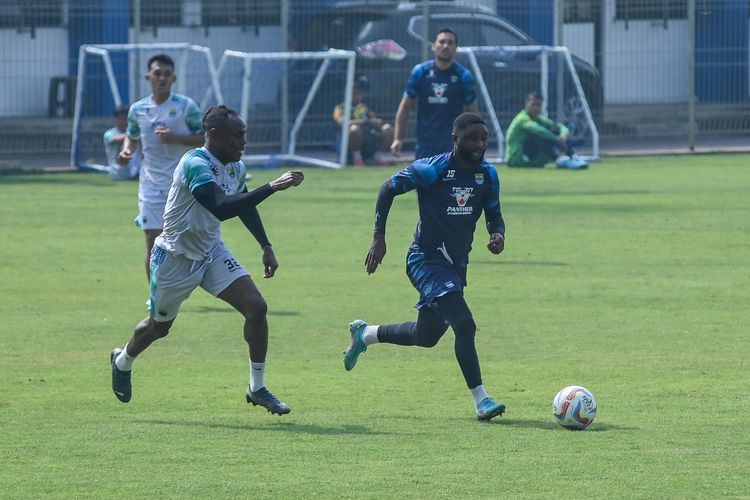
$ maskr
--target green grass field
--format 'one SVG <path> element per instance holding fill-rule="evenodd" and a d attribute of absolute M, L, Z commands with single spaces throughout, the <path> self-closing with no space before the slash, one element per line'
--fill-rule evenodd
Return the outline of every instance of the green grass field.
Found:
<path fill-rule="evenodd" d="M 414 194 L 398 197 L 389 220 L 388 256 L 376 274 L 368 277 L 362 265 L 370 241 L 376 190 L 396 168 L 351 169 L 341 172 L 309 168 L 301 188 L 272 196 L 260 210 L 281 266 L 275 278 L 263 281 L 259 248 L 238 220 L 224 222 L 224 239 L 257 281 L 268 302 L 271 337 L 267 376 L 268 387 L 292 406 L 292 414 L 279 418 L 243 401 L 249 367 L 238 314 L 200 289 L 185 303 L 169 337 L 152 346 L 134 365 L 134 401 L 121 405 L 110 392 L 109 350 L 124 344 L 145 312 L 147 288 L 142 266 L 143 236 L 131 223 L 136 211 L 136 183 L 112 183 L 106 176 L 79 174 L 0 176 L 0 254 L 0 497 L 5 498 L 475 498 L 576 497 L 705 498 L 750 496 L 750 362 L 750 224 L 750 155 L 610 159 L 584 172 L 500 169 L 507 234 L 506 252 L 496 257 L 485 250 L 486 234 L 478 229 L 466 294 L 478 325 L 477 342 L 486 387 L 509 407 L 506 415 L 488 424 L 474 421 L 472 402 L 454 359 L 451 332 L 432 350 L 381 345 L 371 347 L 352 372 L 344 372 L 341 359 L 350 320 L 361 317 L 375 324 L 415 319 L 416 295 L 404 273 L 404 257 L 417 217 Z M 586 385 L 597 397 L 599 414 L 589 430 L 573 433 L 558 426 L 551 417 L 551 401 L 558 389 L 571 384 Z M 252 186 L 278 176 L 279 171 L 255 171 Z"/>

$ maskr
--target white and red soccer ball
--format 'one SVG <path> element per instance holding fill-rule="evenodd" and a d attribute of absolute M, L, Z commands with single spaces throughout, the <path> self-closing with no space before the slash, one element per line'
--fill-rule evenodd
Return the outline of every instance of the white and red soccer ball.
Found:
<path fill-rule="evenodd" d="M 584 429 L 590 425 L 596 416 L 597 410 L 597 406 L 596 401 L 592 393 L 586 388 L 579 386 L 568 386 L 559 391 L 553 400 L 552 409 L 553 415 L 558 423 L 562 426 L 569 429 L 578 430 Z"/>

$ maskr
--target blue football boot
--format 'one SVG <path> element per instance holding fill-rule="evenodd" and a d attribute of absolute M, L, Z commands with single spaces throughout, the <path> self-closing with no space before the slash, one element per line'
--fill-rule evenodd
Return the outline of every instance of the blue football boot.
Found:
<path fill-rule="evenodd" d="M 344 352 L 344 366 L 347 371 L 351 371 L 353 369 L 357 362 L 359 355 L 367 350 L 367 347 L 364 342 L 363 337 L 364 331 L 368 324 L 362 320 L 354 320 L 349 326 L 351 336 L 351 340 L 349 346 Z"/>
<path fill-rule="evenodd" d="M 501 402 L 496 402 L 490 397 L 485 397 L 476 408 L 476 415 L 478 420 L 483 421 L 488 421 L 497 416 L 501 416 L 505 411 L 505 405 Z"/>
<path fill-rule="evenodd" d="M 110 354 L 110 357 L 112 373 L 112 390 L 118 400 L 124 403 L 130 402 L 132 396 L 131 375 L 131 371 L 124 371 L 119 369 L 116 365 L 115 360 L 123 350 L 119 348 L 115 348 Z"/>
<path fill-rule="evenodd" d="M 259 405 L 265 408 L 273 414 L 281 415 L 290 413 L 290 407 L 276 397 L 264 387 L 254 392 L 250 391 L 249 386 L 246 395 L 246 401 L 254 406 Z"/>

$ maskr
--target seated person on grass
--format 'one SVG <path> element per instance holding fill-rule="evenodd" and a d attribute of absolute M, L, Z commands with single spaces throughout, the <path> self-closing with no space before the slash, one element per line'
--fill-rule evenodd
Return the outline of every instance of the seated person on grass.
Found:
<path fill-rule="evenodd" d="M 557 123 L 541 114 L 543 99 L 538 93 L 532 92 L 526 96 L 524 109 L 513 119 L 507 130 L 505 149 L 505 161 L 509 167 L 543 167 L 548 163 L 555 162 L 559 168 L 574 169 L 585 169 L 589 165 L 577 155 L 568 141 L 569 131 L 566 126 L 561 123 Z"/>
<path fill-rule="evenodd" d="M 114 180 L 126 180 L 137 179 L 139 175 L 140 161 L 140 152 L 133 157 L 128 165 L 122 166 L 117 163 L 117 157 L 123 146 L 126 135 L 127 121 L 129 106 L 116 106 L 113 112 L 114 126 L 106 131 L 103 136 L 105 150 L 110 178 Z"/>
<path fill-rule="evenodd" d="M 352 94 L 352 103 L 348 142 L 347 163 L 359 166 L 370 165 L 381 162 L 376 155 L 378 150 L 387 151 L 394 137 L 394 128 L 377 117 L 364 102 L 365 94 L 368 87 L 368 83 L 365 77 L 361 77 L 354 84 Z M 344 120 L 344 103 L 335 106 L 333 113 L 333 120 L 340 126 Z"/>

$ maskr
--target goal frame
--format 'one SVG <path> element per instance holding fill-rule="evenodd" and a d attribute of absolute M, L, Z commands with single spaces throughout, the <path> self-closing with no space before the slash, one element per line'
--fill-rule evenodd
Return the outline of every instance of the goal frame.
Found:
<path fill-rule="evenodd" d="M 106 76 L 115 106 L 122 106 L 122 99 L 110 55 L 111 51 L 130 53 L 142 50 L 158 50 L 181 51 L 181 61 L 185 64 L 187 55 L 191 52 L 197 53 L 205 58 L 211 83 L 200 104 L 200 108 L 204 110 L 212 91 L 219 103 L 223 103 L 223 95 L 219 82 L 218 75 L 211 50 L 207 47 L 185 43 L 143 43 L 139 44 L 85 44 L 80 46 L 79 52 L 71 147 L 70 166 L 83 171 L 107 171 L 110 166 L 89 162 L 80 161 L 79 156 L 81 117 L 83 105 L 82 101 L 85 84 L 85 69 L 88 56 L 100 57 L 104 65 Z"/>
<path fill-rule="evenodd" d="M 353 51 L 331 49 L 327 51 L 307 52 L 245 52 L 225 49 L 216 72 L 220 78 L 229 59 L 241 59 L 243 64 L 242 75 L 240 115 L 247 124 L 252 86 L 252 62 L 258 61 L 321 60 L 321 65 L 289 132 L 289 137 L 284 136 L 288 127 L 286 123 L 286 113 L 281 112 L 281 138 L 282 150 L 287 149 L 277 154 L 268 154 L 242 155 L 243 163 L 254 164 L 288 162 L 339 169 L 343 168 L 346 164 L 352 100 L 351 100 L 357 54 Z M 344 108 L 344 118 L 340 128 L 341 132 L 340 149 L 337 162 L 303 155 L 297 152 L 297 135 L 327 72 L 330 62 L 335 59 L 346 61 L 346 76 L 343 100 Z"/>
<path fill-rule="evenodd" d="M 485 52 L 507 52 L 528 53 L 539 52 L 541 57 L 540 86 L 543 99 L 542 115 L 547 115 L 547 100 L 549 93 L 549 60 L 550 54 L 559 54 L 569 72 L 577 94 L 581 101 L 586 119 L 592 138 L 592 155 L 580 155 L 588 161 L 599 161 L 599 134 L 572 59 L 571 53 L 567 47 L 563 46 L 533 45 L 523 46 L 499 46 L 459 47 L 457 51 L 467 55 L 490 120 L 490 124 L 498 139 L 497 158 L 489 157 L 488 161 L 499 163 L 504 162 L 504 135 L 498 119 L 476 57 L 476 53 Z"/>

